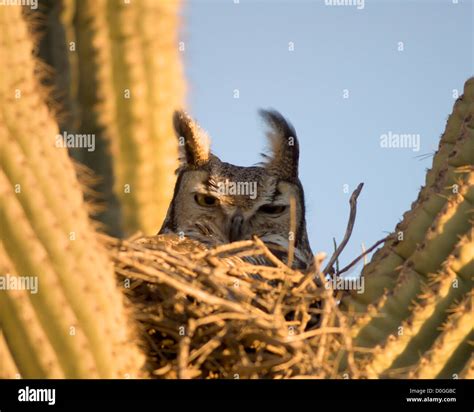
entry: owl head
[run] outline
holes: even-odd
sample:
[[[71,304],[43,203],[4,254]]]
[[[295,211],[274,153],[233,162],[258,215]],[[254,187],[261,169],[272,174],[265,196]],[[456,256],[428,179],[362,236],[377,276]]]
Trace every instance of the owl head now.
[[[287,249],[291,235],[293,236],[295,248],[295,258],[310,263],[312,259],[306,232],[304,194],[298,175],[299,145],[294,127],[279,112],[261,110],[260,114],[268,125],[267,137],[270,143],[270,152],[258,166],[244,167],[233,165],[222,161],[210,151],[210,139],[196,122],[183,111],[175,112],[173,121],[181,152],[173,198],[168,210],[167,216],[159,233],[172,233],[198,240],[209,245],[214,245],[249,239],[257,235],[268,247],[277,246]],[[295,234],[290,229],[291,212],[296,216]],[[290,211],[290,198],[295,198],[296,207]]]

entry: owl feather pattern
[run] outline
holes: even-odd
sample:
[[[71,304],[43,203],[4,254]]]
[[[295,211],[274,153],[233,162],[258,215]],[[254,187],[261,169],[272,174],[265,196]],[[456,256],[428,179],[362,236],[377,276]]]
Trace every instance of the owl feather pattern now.
[[[181,150],[180,163],[172,201],[159,234],[174,234],[201,242],[208,247],[259,237],[272,252],[282,260],[286,261],[291,240],[294,245],[294,255],[293,268],[307,270],[313,264],[313,255],[310,248],[306,230],[305,215],[304,192],[298,176],[299,146],[294,127],[281,114],[273,110],[261,110],[260,114],[268,126],[267,136],[270,143],[271,151],[258,166],[243,167],[223,162],[211,152],[209,137],[192,118],[182,111],[176,112],[174,116],[174,126]],[[296,219],[295,231],[291,230],[291,213],[295,213]],[[269,264],[263,257],[254,259],[256,264]],[[294,211],[289,209],[292,197],[296,206]]]

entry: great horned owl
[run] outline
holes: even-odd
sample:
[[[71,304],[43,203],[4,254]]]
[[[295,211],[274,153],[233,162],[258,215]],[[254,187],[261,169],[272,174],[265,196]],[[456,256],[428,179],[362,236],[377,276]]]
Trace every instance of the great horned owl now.
[[[177,171],[177,178],[172,201],[159,234],[172,233],[202,242],[208,246],[212,246],[247,239],[257,236],[279,257],[284,261],[287,254],[280,251],[288,249],[291,235],[294,243],[294,268],[305,270],[311,266],[313,258],[306,233],[304,193],[298,174],[299,144],[293,127],[279,112],[260,110],[261,115],[269,127],[267,135],[271,145],[271,152],[259,166],[242,167],[223,162],[210,151],[209,138],[196,122],[183,111],[176,112],[173,120],[181,151],[180,166]],[[296,217],[295,233],[290,233],[290,197],[295,199],[294,217]]]

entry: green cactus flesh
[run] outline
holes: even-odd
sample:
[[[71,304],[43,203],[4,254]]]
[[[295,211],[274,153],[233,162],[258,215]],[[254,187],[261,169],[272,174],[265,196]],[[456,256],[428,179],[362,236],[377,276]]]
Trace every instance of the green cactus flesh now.
[[[66,149],[55,145],[58,128],[43,100],[44,92],[35,77],[36,62],[31,53],[33,45],[29,31],[19,7],[0,7],[0,25],[4,28],[0,41],[0,56],[5,65],[0,86],[0,154],[1,158],[0,185],[1,210],[0,217],[0,233],[3,244],[2,268],[8,266],[12,276],[35,276],[38,280],[38,293],[15,290],[0,290],[0,323],[6,343],[21,375],[27,377],[118,377],[125,373],[138,374],[141,356],[134,342],[127,343],[130,334],[121,295],[116,286],[112,267],[97,240],[87,214],[82,192]]]
[[[143,0],[128,3],[102,0],[85,0],[77,3],[75,32],[78,45],[79,65],[78,71],[83,92],[79,96],[82,106],[90,114],[86,122],[88,126],[104,136],[108,143],[113,163],[115,192],[121,203],[125,233],[132,233],[139,229],[147,234],[156,234],[160,227],[171,199],[177,164],[177,143],[173,136],[171,119],[173,111],[182,105],[184,87],[181,75],[177,37],[178,10],[179,2],[163,2]]]

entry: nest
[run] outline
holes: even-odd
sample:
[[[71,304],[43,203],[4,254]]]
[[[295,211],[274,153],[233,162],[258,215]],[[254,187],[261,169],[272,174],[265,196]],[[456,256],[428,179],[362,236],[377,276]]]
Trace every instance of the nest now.
[[[331,289],[322,286],[325,282],[320,270],[321,256],[316,256],[314,269],[308,274],[293,270],[271,253],[259,239],[237,242],[208,249],[201,244],[190,240],[181,240],[174,236],[164,235],[140,239],[136,241],[106,238],[106,243],[122,288],[131,305],[147,360],[147,368],[150,376],[158,378],[322,378],[341,377],[347,369],[352,377],[356,377],[348,318],[337,307],[338,298]],[[249,263],[249,257],[263,257],[270,263],[266,267]]]

